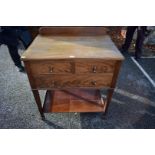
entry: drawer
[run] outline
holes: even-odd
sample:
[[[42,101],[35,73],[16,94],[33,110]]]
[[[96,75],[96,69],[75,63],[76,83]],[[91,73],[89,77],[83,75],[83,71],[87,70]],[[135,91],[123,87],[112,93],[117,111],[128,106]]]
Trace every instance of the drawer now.
[[[33,75],[46,74],[65,74],[72,73],[73,71],[73,64],[70,62],[64,62],[60,61],[62,62],[52,61],[44,61],[40,62],[31,62],[30,67],[31,65],[31,71]]]
[[[87,62],[88,61],[84,62],[77,62],[75,63],[75,67],[76,73],[113,73],[116,61],[109,61],[103,60],[105,61],[95,62],[97,61]]]
[[[71,74],[70,76],[64,75],[59,76],[57,75],[43,75],[35,78],[35,82],[36,88],[44,88],[42,89],[49,88],[74,88],[79,87],[83,88],[85,87],[87,88],[92,87],[96,88],[101,87],[99,88],[105,87],[109,87],[111,85],[113,74],[111,73],[107,73],[109,74],[100,74],[100,76],[96,75],[80,75]]]

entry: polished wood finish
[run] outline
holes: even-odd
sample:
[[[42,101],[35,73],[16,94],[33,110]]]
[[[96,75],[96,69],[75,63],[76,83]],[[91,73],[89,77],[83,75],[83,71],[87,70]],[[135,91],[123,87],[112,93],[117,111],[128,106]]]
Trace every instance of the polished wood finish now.
[[[114,44],[111,40],[110,37],[101,33],[102,27],[50,27],[46,28],[41,28],[40,33],[33,42],[28,49],[22,56],[22,60],[24,61],[26,69],[32,90],[39,110],[43,117],[43,108],[41,104],[39,95],[38,90],[48,90],[46,96],[44,108],[44,113],[45,111],[52,112],[94,112],[101,111],[106,112],[112,97],[116,83],[121,63],[124,58],[120,53]],[[87,100],[82,97],[91,91],[98,92],[102,88],[109,88],[108,94],[106,99],[99,97],[97,100],[96,104],[89,104],[95,101],[89,97],[94,95],[92,92],[87,99]],[[77,92],[76,100],[71,99]],[[62,93],[62,89],[67,91]],[[60,95],[57,94],[63,94],[59,100]],[[83,91],[84,88],[87,91]],[[101,105],[97,103],[103,103]]]
[[[105,35],[105,36],[58,36],[44,36],[38,35],[35,40],[34,40],[30,46],[22,56],[22,60],[26,61],[27,60],[73,60],[80,61],[85,59],[89,60],[92,59],[96,61],[97,60],[102,60],[100,61],[107,60],[123,60],[123,56],[121,55],[119,51],[111,40],[109,36]]]
[[[99,61],[95,60],[95,61],[92,60],[91,62],[85,61],[77,62],[75,63],[75,67],[76,73],[86,73],[84,74],[91,73],[95,73],[93,74],[102,73],[113,73],[116,61]]]
[[[34,89],[48,89],[57,88],[62,89],[71,87],[72,88],[80,88],[84,87],[87,88],[91,88],[89,87],[95,88],[110,87],[112,80],[113,74],[111,73],[107,73],[109,74],[101,74],[100,76],[94,75],[84,75],[86,74],[80,75],[73,74],[69,75],[44,75],[35,77],[35,85]]]
[[[38,109],[43,120],[45,117],[43,111],[43,107],[42,106],[40,97],[39,92],[38,90],[33,90],[32,88],[32,92],[34,96]],[[35,87],[34,79],[31,72],[30,63],[28,62],[24,62],[27,73],[29,80],[31,88]]]
[[[57,27],[59,26],[54,27],[55,26],[51,27],[44,27],[40,28],[39,32],[41,35],[48,36],[52,36],[50,35],[55,36],[94,36],[98,35],[102,36],[106,34],[107,34],[108,29],[104,27],[101,27],[97,26],[99,27],[94,26],[90,27],[89,25],[89,27],[85,26],[84,27],[80,26],[81,27],[75,26],[70,26],[66,27],[62,26]]]
[[[55,91],[47,91],[45,99],[44,107],[43,108],[45,113],[50,112],[103,112],[104,106],[101,99],[100,91],[95,89],[96,90],[84,89],[68,89],[70,90],[60,91],[61,90]]]
[[[49,74],[66,74],[73,73],[73,67],[74,67],[72,63],[73,62],[65,61],[55,61],[57,62],[49,61],[39,61],[41,62],[35,61],[36,62],[31,62],[30,66],[31,65],[32,74],[38,76],[38,75]]]
[[[48,61],[50,60],[44,61],[35,61],[31,62],[30,66],[32,71],[33,76],[34,75],[51,74],[61,74],[74,73],[78,74],[96,73],[113,73],[116,61],[106,61],[92,60],[89,59],[89,61],[87,60],[75,61],[77,60],[71,61],[73,60],[64,60]]]

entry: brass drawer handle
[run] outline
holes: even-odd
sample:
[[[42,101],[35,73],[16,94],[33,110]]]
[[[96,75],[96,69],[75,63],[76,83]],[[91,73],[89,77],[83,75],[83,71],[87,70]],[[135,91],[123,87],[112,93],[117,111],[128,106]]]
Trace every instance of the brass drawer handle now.
[[[92,71],[93,69],[93,73],[96,73],[97,67],[95,66],[94,65]]]
[[[49,67],[49,72],[52,73],[53,73],[53,69],[55,69],[53,67]]]
[[[97,82],[96,84],[96,81],[92,81],[91,84],[95,86],[96,86]]]

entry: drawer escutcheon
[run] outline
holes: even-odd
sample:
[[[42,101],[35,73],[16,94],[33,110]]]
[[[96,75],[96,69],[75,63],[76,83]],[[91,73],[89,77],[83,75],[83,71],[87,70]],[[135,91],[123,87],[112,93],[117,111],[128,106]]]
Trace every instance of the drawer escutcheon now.
[[[49,66],[49,73],[53,73],[54,67]]]
[[[96,73],[97,71],[97,67],[95,66],[94,65],[92,71],[93,69],[93,73]]]

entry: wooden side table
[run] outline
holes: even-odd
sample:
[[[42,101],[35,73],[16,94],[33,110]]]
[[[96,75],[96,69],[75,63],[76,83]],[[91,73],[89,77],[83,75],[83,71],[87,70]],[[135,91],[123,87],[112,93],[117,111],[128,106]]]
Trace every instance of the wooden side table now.
[[[112,41],[109,36],[105,35],[105,27],[45,27],[40,29],[40,35],[37,36],[31,45],[26,52],[22,55],[22,59],[24,62],[29,80],[32,90],[33,94],[42,118],[44,118],[44,113],[47,112],[102,112],[106,113],[113,94],[121,64],[121,63],[124,58],[120,53]],[[38,90],[47,90],[44,105],[42,106]],[[104,99],[100,93],[100,89],[105,88],[108,90],[107,97]]]

